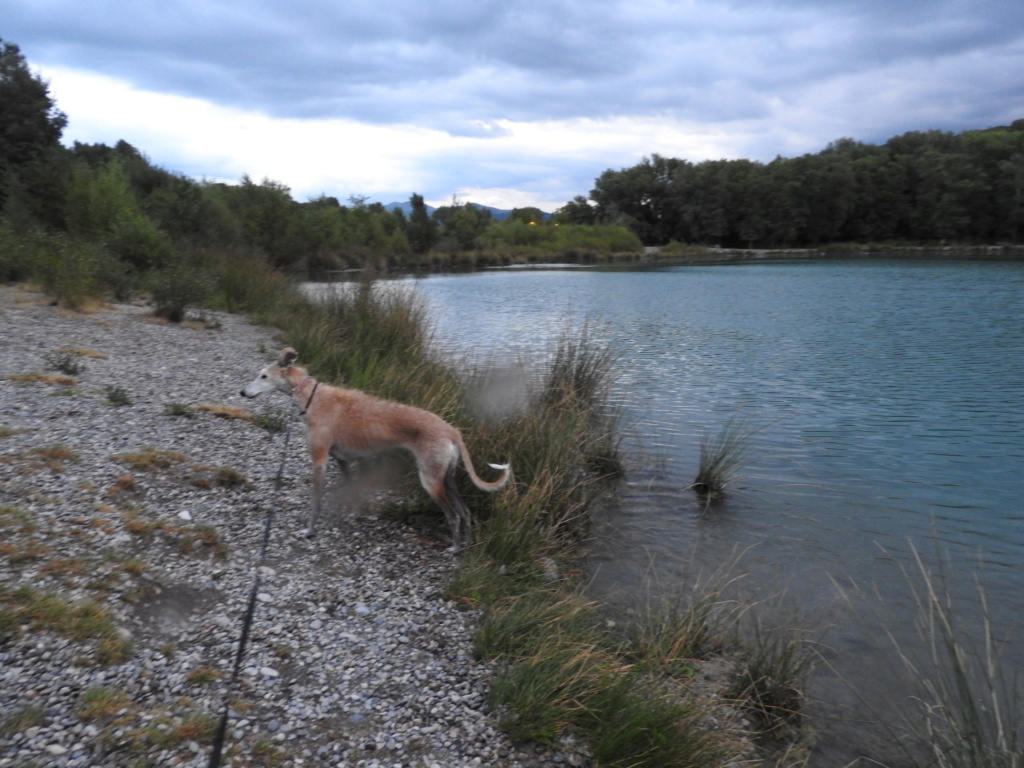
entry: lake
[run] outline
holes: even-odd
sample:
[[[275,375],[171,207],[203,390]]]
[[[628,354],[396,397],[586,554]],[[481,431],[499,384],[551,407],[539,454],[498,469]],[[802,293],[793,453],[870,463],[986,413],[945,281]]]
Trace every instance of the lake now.
[[[624,607],[677,592],[735,559],[743,590],[760,599],[785,594],[773,609],[781,622],[794,610],[825,659],[812,680],[810,707],[822,738],[813,766],[843,765],[861,756],[890,760],[867,725],[850,719],[890,719],[912,691],[902,686],[887,629],[903,648],[917,644],[914,605],[903,570],[914,571],[914,549],[934,572],[942,572],[968,632],[981,627],[975,580],[982,582],[999,640],[1013,638],[1024,604],[1024,263],[858,260],[624,269],[600,268],[508,270],[407,279],[427,300],[440,342],[481,361],[509,360],[552,344],[566,324],[586,321],[621,354],[614,399],[622,409],[628,472],[617,503],[599,519],[588,559],[593,595]],[[742,475],[726,497],[707,513],[691,490],[702,434],[719,432],[732,418],[757,428]],[[1018,643],[1007,648],[1006,669],[1024,671],[1024,656]]]

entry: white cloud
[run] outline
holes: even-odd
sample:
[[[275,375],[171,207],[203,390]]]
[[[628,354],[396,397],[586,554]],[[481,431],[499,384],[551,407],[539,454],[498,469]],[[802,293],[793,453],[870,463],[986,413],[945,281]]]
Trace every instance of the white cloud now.
[[[521,122],[501,120],[479,125],[477,135],[458,135],[412,126],[379,126],[345,120],[276,118],[257,112],[218,106],[200,99],[146,92],[114,78],[51,67],[42,69],[56,102],[70,116],[65,141],[113,144],[122,138],[146,154],[156,165],[197,178],[236,183],[244,173],[257,180],[269,178],[289,186],[297,200],[325,193],[345,199],[353,193],[377,198],[421,192],[433,203],[448,204],[452,195],[501,208],[535,205],[551,211],[576,195],[589,193],[594,178],[606,168],[631,165],[650,152],[697,158],[737,155],[736,137],[697,125],[684,125],[666,118],[593,120],[586,119]],[[518,182],[514,188],[505,183],[510,175]]]

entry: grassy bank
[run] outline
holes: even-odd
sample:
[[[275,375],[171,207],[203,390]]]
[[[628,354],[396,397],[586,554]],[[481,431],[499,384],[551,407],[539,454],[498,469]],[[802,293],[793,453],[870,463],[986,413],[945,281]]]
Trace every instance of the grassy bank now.
[[[498,662],[490,701],[505,728],[517,739],[556,744],[568,738],[586,742],[600,765],[659,766],[720,766],[750,751],[749,736],[721,728],[717,710],[727,697],[729,711],[743,713],[761,729],[793,738],[801,731],[800,695],[805,669],[772,666],[791,664],[799,643],[761,643],[738,650],[739,617],[715,589],[649,611],[635,632],[612,631],[601,607],[585,598],[577,557],[588,532],[591,511],[620,475],[618,414],[607,403],[615,372],[615,356],[587,323],[565,329],[555,346],[523,366],[520,401],[495,413],[487,394],[502,373],[458,367],[437,350],[418,296],[361,282],[310,303],[286,284],[254,296],[250,284],[240,279],[229,304],[283,330],[283,340],[297,348],[315,376],[430,409],[460,427],[474,456],[513,464],[514,478],[509,487],[495,495],[478,492],[460,473],[460,487],[477,521],[477,544],[462,554],[447,596],[482,614],[474,646],[478,656]],[[731,660],[714,697],[693,683],[695,664],[728,651]],[[430,501],[415,489],[391,513],[437,525],[441,518]],[[779,688],[768,695],[768,681]]]
[[[368,281],[321,301],[310,301],[287,278],[253,260],[221,254],[181,287],[180,306],[194,318],[206,306],[242,313],[281,330],[281,341],[297,348],[313,375],[433,410],[461,428],[473,455],[487,461],[511,461],[516,476],[508,488],[494,495],[480,493],[459,474],[460,487],[477,520],[477,544],[462,555],[447,595],[481,616],[474,647],[478,656],[497,662],[490,702],[505,730],[524,741],[558,744],[570,739],[587,745],[600,765],[661,766],[719,766],[748,753],[747,734],[721,727],[723,707],[759,722],[765,699],[756,683],[780,677],[747,663],[733,663],[712,690],[694,684],[699,660],[720,656],[735,636],[734,625],[721,622],[725,602],[714,592],[688,599],[676,610],[652,609],[637,632],[612,631],[600,606],[585,598],[577,557],[594,505],[611,492],[621,469],[617,452],[619,424],[606,399],[615,369],[615,358],[587,325],[567,327],[556,345],[529,362],[516,408],[488,408],[495,371],[467,370],[439,352],[416,295],[383,290]],[[443,519],[427,498],[415,490],[390,512],[443,532]],[[71,306],[67,285],[47,285],[53,297]],[[780,712],[782,720],[799,721],[798,706]],[[168,318],[155,294],[151,293],[155,311]],[[793,677],[784,683],[797,693],[801,682]]]

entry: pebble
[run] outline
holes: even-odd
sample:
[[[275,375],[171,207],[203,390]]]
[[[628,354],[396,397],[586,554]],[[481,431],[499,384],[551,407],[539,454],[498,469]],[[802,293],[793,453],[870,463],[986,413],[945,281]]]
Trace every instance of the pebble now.
[[[471,639],[478,616],[443,598],[456,560],[441,547],[425,547],[419,534],[394,521],[353,514],[338,473],[329,474],[323,529],[312,540],[299,535],[309,507],[309,462],[302,439],[289,441],[246,420],[219,417],[199,409],[211,403],[246,409],[250,414],[297,416],[297,405],[273,392],[248,402],[237,395],[280,346],[275,331],[229,314],[204,312],[207,329],[156,323],[147,308],[119,305],[87,315],[69,313],[30,293],[0,287],[0,322],[6,342],[0,346],[0,507],[5,509],[3,543],[34,556],[0,559],[0,583],[102,603],[132,647],[127,658],[99,664],[96,641],[29,629],[0,636],[0,715],[24,714],[25,726],[0,730],[0,767],[37,764],[50,766],[207,765],[210,745],[189,736],[156,745],[143,735],[149,727],[171,734],[197,713],[218,721],[227,701],[232,701],[226,744],[243,764],[261,764],[254,751],[276,744],[284,766],[407,766],[536,768],[593,763],[582,745],[556,749],[514,743],[498,725],[486,701],[493,667],[474,658]],[[94,349],[105,357],[83,357],[75,386],[12,381],[13,375],[50,371],[46,357],[66,348]],[[124,696],[117,712],[86,718],[84,693],[101,687]],[[231,683],[242,623],[256,580],[262,580],[239,680]],[[162,451],[166,465],[149,471],[131,466],[123,455]],[[211,467],[234,469],[246,482],[218,485],[209,481]],[[74,454],[45,464],[32,451],[58,445]],[[109,386],[123,387],[132,404],[118,407],[104,404]],[[274,512],[266,561],[260,559],[265,521]],[[186,405],[193,417],[170,415],[170,404]],[[205,545],[199,534],[213,530],[217,547]],[[283,487],[273,483],[283,460]]]

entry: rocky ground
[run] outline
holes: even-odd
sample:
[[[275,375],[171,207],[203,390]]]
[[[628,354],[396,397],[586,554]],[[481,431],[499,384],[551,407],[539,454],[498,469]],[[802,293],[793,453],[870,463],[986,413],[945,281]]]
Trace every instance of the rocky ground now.
[[[315,541],[297,536],[309,501],[309,467],[300,433],[284,452],[284,432],[271,430],[295,419],[297,407],[275,393],[244,403],[237,393],[279,348],[273,329],[257,327],[240,317],[212,312],[182,326],[157,322],[145,307],[115,305],[81,315],[51,306],[42,295],[3,287],[0,297],[0,766],[206,766],[209,738],[230,695],[226,766],[541,766],[589,764],[584,747],[558,750],[510,743],[486,705],[490,667],[472,656],[471,635],[476,616],[443,597],[455,560],[439,542],[402,524],[349,512],[331,521]],[[237,684],[229,684],[243,616],[257,577],[259,584],[254,623]],[[275,512],[266,561],[259,559],[265,522]],[[274,479],[284,458],[283,487],[275,491]]]

